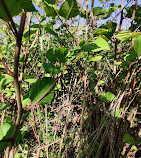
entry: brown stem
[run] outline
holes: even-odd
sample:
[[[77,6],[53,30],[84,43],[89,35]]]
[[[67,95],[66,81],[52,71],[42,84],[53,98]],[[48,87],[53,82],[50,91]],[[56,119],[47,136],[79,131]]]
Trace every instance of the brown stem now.
[[[131,26],[130,29],[132,33],[133,30],[133,22],[134,20],[137,7],[138,0],[135,0],[135,5],[132,16]]]
[[[18,128],[19,128],[22,116],[22,104],[20,94],[21,94],[20,91],[20,84],[18,80],[18,70],[19,60],[21,45],[23,32],[24,30],[25,21],[26,17],[26,14],[23,10],[22,12],[20,26],[18,34],[19,35],[19,39],[17,39],[16,46],[15,54],[14,67],[14,76],[15,76],[14,80],[15,90],[17,103],[18,111],[17,118],[14,131],[13,132],[12,138],[16,139],[15,138],[17,133]]]
[[[118,32],[120,32],[122,23],[123,21],[123,10],[124,0],[121,0],[121,14],[120,23],[118,28]]]
[[[13,73],[8,66],[6,66],[4,62],[0,59],[0,63],[4,66],[7,71],[9,71],[10,74],[7,74],[14,77]]]
[[[107,24],[106,27],[106,28],[110,25],[112,21],[114,21],[121,12],[120,10],[120,12],[116,14],[114,18],[110,21],[111,22]],[[129,0],[125,6],[122,8],[125,9],[126,8],[131,1],[132,0]]]

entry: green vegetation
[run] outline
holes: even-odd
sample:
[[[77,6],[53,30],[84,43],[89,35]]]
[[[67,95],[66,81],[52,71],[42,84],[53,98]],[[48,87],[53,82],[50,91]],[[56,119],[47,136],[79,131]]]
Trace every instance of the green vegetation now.
[[[141,131],[140,127],[141,123],[140,117],[141,111],[140,102],[141,104],[141,67],[141,17],[141,10],[137,0],[131,3],[131,0],[122,0],[120,5],[116,5],[113,0],[99,0],[100,6],[95,6],[98,1],[90,0],[41,0],[10,0],[0,0],[0,157],[11,158],[28,158],[32,157],[63,158],[111,158],[128,157],[130,153],[135,154],[138,150],[141,144]],[[130,25],[127,28],[126,24]]]

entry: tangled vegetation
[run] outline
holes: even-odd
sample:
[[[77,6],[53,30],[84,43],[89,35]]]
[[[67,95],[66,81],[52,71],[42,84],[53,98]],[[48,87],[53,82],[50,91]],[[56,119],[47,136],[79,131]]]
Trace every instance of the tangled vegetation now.
[[[141,43],[141,4],[136,0],[123,0],[117,3],[111,0],[26,0],[0,0],[0,103],[0,157],[9,158],[38,158],[40,157],[55,158],[120,158],[141,157],[140,149],[141,141],[141,122],[140,118],[141,110]]]

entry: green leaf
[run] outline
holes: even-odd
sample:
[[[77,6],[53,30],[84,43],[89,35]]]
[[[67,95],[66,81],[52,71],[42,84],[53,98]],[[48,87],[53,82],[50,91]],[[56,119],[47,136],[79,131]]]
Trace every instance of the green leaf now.
[[[3,123],[0,127],[0,140],[2,140],[7,134],[11,127],[11,124],[7,123]],[[0,142],[0,153],[2,153],[5,148],[11,143],[7,142]]]
[[[84,45],[85,44],[85,40],[81,40],[83,41],[80,41],[79,45],[80,47]]]
[[[55,67],[47,63],[43,63],[43,67],[46,73],[48,73],[53,72],[51,73],[56,74],[62,71],[57,67]]]
[[[63,17],[67,20],[70,18],[75,17],[79,14],[79,11],[77,5],[76,0],[66,0],[61,6],[59,11],[59,15]]]
[[[87,52],[93,51],[91,52],[96,52],[104,50],[110,50],[109,46],[107,41],[100,37],[98,38],[94,41],[91,41],[82,46],[82,50],[85,51],[89,51]]]
[[[23,81],[30,83],[31,84],[37,81],[37,79],[26,79]]]
[[[14,157],[15,158],[22,158],[22,154],[20,153],[16,153]]]
[[[128,133],[126,133],[123,138],[123,141],[128,144],[134,144],[135,142],[135,140],[131,138],[130,134]]]
[[[49,33],[55,36],[56,37],[58,37],[58,34],[52,30],[54,29],[50,27],[52,26],[48,24],[47,24],[45,28],[45,29],[47,32],[48,33]]]
[[[6,105],[5,103],[1,102],[0,105],[0,111],[2,111],[8,107],[10,103],[9,101]]]
[[[51,62],[56,62],[57,60],[55,53],[55,52],[52,48],[48,50],[46,54],[47,59]]]
[[[53,8],[52,9],[52,5],[49,4],[44,0],[44,9],[46,13],[46,16],[49,17],[50,17],[50,16],[54,18],[56,15],[57,14],[55,13],[59,11],[55,10],[57,11],[55,12]]]
[[[105,82],[106,81],[101,80],[99,81],[98,81],[97,85],[99,85],[103,86]]]
[[[48,78],[45,77],[39,80],[34,84],[32,85],[27,94],[27,98],[30,98],[32,103],[36,102],[41,96],[42,98],[42,96],[49,88],[54,82],[54,79],[50,77]],[[53,96],[53,91],[52,91],[54,87],[47,93],[47,95],[39,102],[42,103],[46,104],[50,103],[51,100]]]
[[[107,33],[109,31],[106,29],[98,29],[92,34],[102,35]]]
[[[101,7],[97,7],[93,8],[93,16],[97,16],[105,14],[103,13],[104,11],[105,10]]]
[[[27,39],[32,35],[35,34],[37,30],[34,29],[34,30],[27,31],[23,36],[26,40]]]
[[[106,93],[100,93],[99,96],[102,101],[110,102],[111,101],[115,98],[115,95],[113,93],[109,92],[104,92]]]
[[[27,98],[23,100],[22,101],[23,108],[28,105],[30,104],[31,100],[28,98]]]
[[[0,65],[0,70],[4,71],[3,70],[6,68],[2,65]]]
[[[123,31],[125,32],[121,32],[114,36],[116,37],[116,38],[120,40],[126,38],[131,35],[131,32],[129,31]]]
[[[138,36],[139,32],[132,32],[134,33],[130,33],[132,34],[128,36],[123,39],[120,43],[124,43],[128,41],[137,36]]]
[[[134,151],[137,151],[137,147],[134,145],[130,148]]]
[[[88,60],[89,62],[94,61],[94,62],[98,61],[102,59],[102,56],[94,56],[96,57],[89,56]]]
[[[3,123],[0,127],[0,140],[2,140],[4,138],[11,127],[11,124],[7,123]]]
[[[137,36],[139,37],[135,39],[134,44],[134,49],[138,56],[139,58],[141,55],[141,35],[139,36]]]
[[[104,17],[104,19],[106,19],[110,17],[113,12],[114,12],[118,9],[120,8],[115,6],[114,7],[110,7],[106,10],[103,11]]]
[[[137,55],[135,51],[133,50],[132,52],[124,57],[124,60],[128,63],[133,59],[137,57]]]
[[[58,47],[55,51],[55,56],[56,56],[58,61],[62,63],[65,63],[67,60],[68,49],[63,47]]]
[[[9,86],[9,84],[13,81],[13,77],[10,76],[6,74],[3,74],[0,78],[0,91],[3,87],[8,86]]]
[[[45,1],[49,4],[55,4],[57,0],[43,0]]]
[[[19,14],[21,11],[22,13],[22,9],[23,9],[27,12],[35,12],[36,10],[34,6],[33,5],[31,0],[9,0],[11,1],[7,0],[4,0],[5,3],[10,13],[10,14],[12,17]],[[4,9],[3,8],[2,4],[0,2],[0,19],[2,19],[6,21],[9,21],[9,18],[7,16],[7,14],[6,14]]]
[[[3,123],[0,127],[0,140],[7,139],[11,138],[14,128],[14,127],[15,126],[10,123]],[[0,142],[0,153],[2,153],[5,148],[11,144],[8,142]],[[18,131],[17,136],[15,142],[19,142],[17,141],[21,140],[21,135],[20,131]]]
[[[116,61],[115,66],[121,65],[123,63],[121,62],[117,62]]]

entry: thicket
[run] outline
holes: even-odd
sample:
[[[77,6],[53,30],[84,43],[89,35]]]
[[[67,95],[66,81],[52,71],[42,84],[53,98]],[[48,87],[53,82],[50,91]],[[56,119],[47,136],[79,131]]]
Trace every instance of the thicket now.
[[[113,1],[101,0],[97,1],[93,0],[32,0],[0,0],[0,86],[0,157],[10,158],[43,157],[52,158],[57,157],[80,158],[111,158],[128,157],[133,156],[140,157],[141,133],[141,121],[140,119],[141,109],[140,105],[141,101],[141,81],[141,16],[141,5],[139,0],[122,0],[117,3]],[[101,3],[97,8],[97,3]]]

